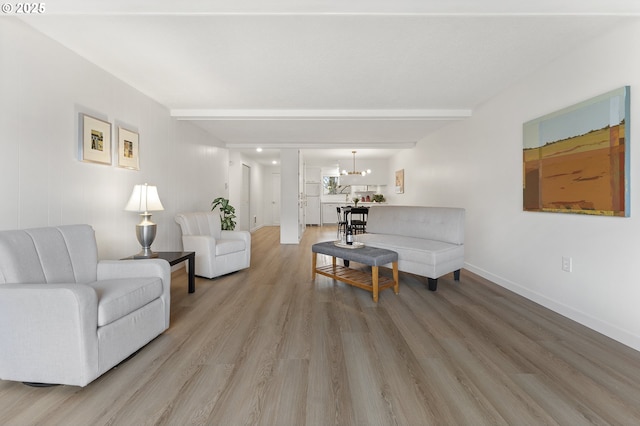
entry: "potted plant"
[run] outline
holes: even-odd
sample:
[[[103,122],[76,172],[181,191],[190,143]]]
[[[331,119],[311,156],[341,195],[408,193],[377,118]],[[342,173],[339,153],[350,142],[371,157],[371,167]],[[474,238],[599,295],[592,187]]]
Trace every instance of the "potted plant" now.
[[[235,208],[229,204],[229,200],[223,197],[219,197],[214,199],[212,203],[212,211],[217,207],[219,207],[221,223],[221,229],[233,231],[235,229],[236,223],[234,219],[236,218],[235,213]]]
[[[357,197],[356,197],[352,198],[352,199],[355,205],[356,208],[358,204],[358,202],[361,200]]]
[[[384,198],[383,194],[374,194],[373,197],[373,202],[377,202],[377,203],[381,202],[385,202],[385,198]]]

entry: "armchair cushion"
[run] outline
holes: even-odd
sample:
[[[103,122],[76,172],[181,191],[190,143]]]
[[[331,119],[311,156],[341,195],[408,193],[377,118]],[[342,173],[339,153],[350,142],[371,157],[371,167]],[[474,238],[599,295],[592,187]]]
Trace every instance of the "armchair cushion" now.
[[[162,295],[163,289],[162,280],[156,277],[148,277],[144,278],[120,279],[102,280],[87,284],[96,291],[98,299],[98,327],[106,325],[123,317],[141,308]]]
[[[102,260],[98,262],[97,271],[97,280],[119,279],[124,278],[128,279],[148,277],[160,277],[162,284],[162,294],[160,297],[165,307],[164,312],[164,329],[168,328],[170,323],[170,293],[171,271],[169,264],[165,260],[159,259],[139,259],[137,260]]]
[[[248,248],[247,247],[244,240],[229,240],[217,239],[215,246],[215,252],[216,256],[218,256],[244,251]]]

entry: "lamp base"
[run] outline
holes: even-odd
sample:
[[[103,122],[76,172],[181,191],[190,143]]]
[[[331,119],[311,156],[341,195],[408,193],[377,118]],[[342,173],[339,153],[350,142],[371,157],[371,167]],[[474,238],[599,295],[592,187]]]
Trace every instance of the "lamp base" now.
[[[136,235],[139,243],[141,244],[142,248],[138,254],[134,255],[134,259],[140,259],[157,257],[159,256],[150,249],[156,235],[157,225],[150,220],[151,214],[147,212],[140,214],[143,219],[136,227]]]
[[[150,248],[148,249],[143,248],[141,251],[133,256],[134,259],[156,258],[158,257],[158,254],[152,251]]]

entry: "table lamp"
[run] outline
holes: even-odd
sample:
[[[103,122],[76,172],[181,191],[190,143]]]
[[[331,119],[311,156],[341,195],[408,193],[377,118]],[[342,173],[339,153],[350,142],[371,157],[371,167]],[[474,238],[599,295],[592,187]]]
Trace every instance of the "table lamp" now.
[[[153,253],[151,249],[151,245],[155,238],[157,229],[157,225],[151,221],[151,211],[160,211],[164,210],[161,202],[159,198],[156,186],[149,186],[147,183],[135,185],[130,198],[125,208],[126,211],[134,211],[139,212],[142,219],[140,223],[136,225],[136,236],[143,249],[137,254],[132,257],[136,258],[147,258],[158,257],[157,253]]]

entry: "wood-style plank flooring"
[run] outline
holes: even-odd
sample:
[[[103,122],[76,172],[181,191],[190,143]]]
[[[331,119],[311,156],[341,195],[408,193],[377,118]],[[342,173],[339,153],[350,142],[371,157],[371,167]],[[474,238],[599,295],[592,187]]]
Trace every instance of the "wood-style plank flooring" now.
[[[0,425],[331,425],[574,425],[593,424],[640,425],[640,353],[624,346],[464,270],[458,283],[450,276],[439,279],[438,292],[428,292],[426,279],[401,272],[399,296],[389,289],[382,292],[376,305],[369,292],[320,276],[311,282],[311,244],[335,237],[335,227],[309,227],[300,245],[279,245],[279,228],[266,226],[253,234],[252,268],[213,280],[197,278],[195,294],[188,294],[185,269],[173,273],[171,327],[132,358],[85,387],[32,388],[19,383],[0,381]],[[318,262],[330,262],[330,257],[320,256]]]

